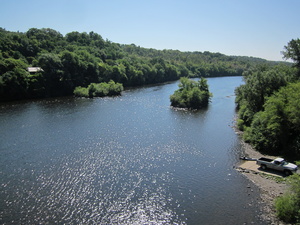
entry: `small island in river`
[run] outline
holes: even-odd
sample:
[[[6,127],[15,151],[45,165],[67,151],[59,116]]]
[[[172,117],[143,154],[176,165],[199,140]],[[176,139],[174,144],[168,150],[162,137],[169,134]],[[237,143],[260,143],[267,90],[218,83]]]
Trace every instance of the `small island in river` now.
[[[207,106],[209,102],[209,100],[212,95],[209,91],[209,87],[208,86],[207,81],[205,78],[201,78],[198,82],[187,78],[188,77],[182,77],[181,79],[180,77],[179,89],[175,91],[173,95],[170,96],[171,106],[181,108],[195,109],[199,109],[203,108]]]

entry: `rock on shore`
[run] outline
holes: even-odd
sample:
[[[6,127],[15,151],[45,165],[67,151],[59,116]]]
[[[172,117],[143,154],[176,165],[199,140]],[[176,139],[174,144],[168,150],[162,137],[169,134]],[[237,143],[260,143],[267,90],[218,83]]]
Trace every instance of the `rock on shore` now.
[[[278,182],[270,176],[265,176],[258,172],[249,170],[238,169],[240,172],[256,185],[260,189],[261,197],[264,205],[262,219],[266,221],[271,224],[286,224],[283,222],[278,220],[275,209],[274,202],[275,198],[285,193],[288,187],[285,182]],[[242,142],[242,149],[245,156],[250,158],[271,157],[273,156],[267,156],[260,153],[254,150],[248,143]]]

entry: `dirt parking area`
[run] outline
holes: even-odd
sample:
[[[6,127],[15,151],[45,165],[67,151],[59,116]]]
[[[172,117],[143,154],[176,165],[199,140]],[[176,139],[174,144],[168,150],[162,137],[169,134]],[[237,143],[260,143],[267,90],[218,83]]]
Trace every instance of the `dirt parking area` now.
[[[268,224],[280,225],[285,224],[276,217],[276,213],[274,205],[274,201],[277,197],[282,195],[288,190],[288,186],[285,181],[285,175],[281,172],[273,170],[265,169],[267,170],[262,170],[256,163],[256,161],[241,160],[239,164],[235,168],[245,176],[257,186],[259,187],[262,201],[265,205],[263,209],[264,213],[263,218]],[[263,155],[255,150],[249,145],[243,142],[242,143],[242,151],[246,157],[254,159],[258,158],[263,157],[275,158],[275,156],[269,156]]]
[[[256,161],[251,161],[245,160],[236,168],[238,169],[247,171],[254,171],[252,172],[262,173],[278,177],[285,177],[284,173],[279,171],[269,169],[263,170],[260,166],[256,164]]]

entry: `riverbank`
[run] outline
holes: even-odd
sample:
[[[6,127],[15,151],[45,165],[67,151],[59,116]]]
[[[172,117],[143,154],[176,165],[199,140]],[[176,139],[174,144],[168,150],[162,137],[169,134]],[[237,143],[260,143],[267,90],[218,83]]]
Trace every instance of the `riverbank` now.
[[[263,211],[262,219],[266,221],[270,224],[274,224],[279,225],[286,224],[283,222],[278,220],[276,216],[275,206],[274,205],[274,201],[276,197],[280,196],[287,191],[288,185],[284,181],[284,179],[277,179],[271,175],[266,175],[262,173],[250,170],[243,170],[239,169],[238,164],[237,168],[240,172],[256,185],[260,190],[262,202],[264,206]],[[242,141],[242,149],[245,156],[251,158],[259,158],[263,156],[266,157],[273,157],[271,156],[267,156],[260,153],[256,151],[248,144]]]

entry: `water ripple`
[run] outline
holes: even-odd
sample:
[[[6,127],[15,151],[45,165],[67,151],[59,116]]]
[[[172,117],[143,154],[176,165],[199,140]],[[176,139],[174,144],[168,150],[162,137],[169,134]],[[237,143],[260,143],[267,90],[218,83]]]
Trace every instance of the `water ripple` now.
[[[70,99],[49,100],[26,103],[21,107],[11,106],[6,110],[0,107],[1,140],[0,145],[0,198],[0,224],[6,224],[200,224],[222,224],[225,220],[227,224],[240,224],[259,221],[255,218],[258,208],[253,202],[256,196],[254,187],[250,195],[246,192],[248,184],[246,180],[231,168],[238,158],[239,144],[237,137],[228,125],[234,115],[234,99],[222,98],[224,90],[228,96],[226,80],[220,78],[222,82],[212,79],[215,98],[207,110],[194,112],[176,111],[169,108],[169,96],[177,87],[176,82],[156,87],[150,87],[126,91],[123,96],[118,98]]]

